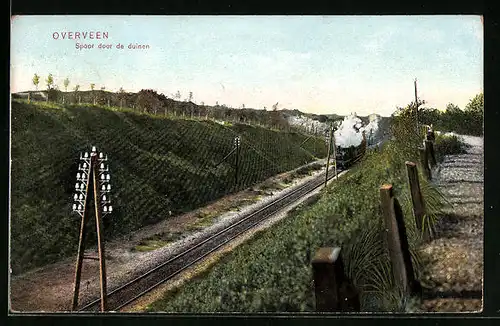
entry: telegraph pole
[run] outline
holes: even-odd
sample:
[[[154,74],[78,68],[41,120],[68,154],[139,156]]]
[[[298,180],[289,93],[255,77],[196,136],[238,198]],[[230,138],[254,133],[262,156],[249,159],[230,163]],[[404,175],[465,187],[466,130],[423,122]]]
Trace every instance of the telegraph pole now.
[[[415,115],[416,121],[417,135],[419,131],[418,129],[419,125],[418,120],[418,104],[417,87],[417,80],[415,77],[414,84],[415,102]]]
[[[105,250],[103,238],[103,223],[99,205],[101,201],[100,194],[99,196],[98,176],[96,172],[96,168],[94,167],[93,172],[93,179],[94,201],[95,210],[96,226],[98,246],[98,256],[100,264],[100,281],[101,289],[100,287],[101,301],[101,311],[107,311],[107,283],[105,261]],[[94,166],[98,165],[97,164],[97,155],[93,155],[93,160]]]
[[[328,179],[328,174],[330,157],[330,153],[332,144],[333,135],[333,123],[330,127],[329,136],[327,156],[326,172],[325,177],[325,187],[326,187]]]
[[[337,167],[337,162],[336,147],[336,143],[335,139],[334,130],[332,133],[334,156],[334,166],[335,176],[336,180],[338,180]],[[333,127],[332,125],[332,129],[333,131]]]
[[[235,158],[235,182],[236,188],[238,185],[238,176],[239,164],[240,148],[241,140],[240,136],[236,136],[234,140],[236,157]]]
[[[110,178],[109,170],[104,163],[107,159],[103,153],[99,153],[99,158],[95,146],[93,146],[89,157],[88,151],[80,157],[81,162],[79,168],[80,172],[77,173],[77,182],[75,186],[76,191],[74,198],[73,211],[77,213],[82,217],[77,258],[72,306],[72,311],[77,310],[83,260],[86,259],[99,260],[100,268],[100,281],[101,311],[106,311],[107,307],[107,290],[105,257],[102,216],[111,213],[113,208],[110,204],[109,196],[105,196],[111,191]],[[86,225],[89,219],[90,211],[88,207],[92,193],[94,198],[96,225],[98,248],[98,257],[84,256],[86,233]],[[101,184],[102,189],[98,188]]]

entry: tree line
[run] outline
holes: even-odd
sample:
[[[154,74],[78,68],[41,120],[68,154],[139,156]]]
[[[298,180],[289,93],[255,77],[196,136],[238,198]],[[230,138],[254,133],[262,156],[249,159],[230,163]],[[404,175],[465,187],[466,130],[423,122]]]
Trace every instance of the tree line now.
[[[122,86],[117,93],[107,91],[103,85],[98,91],[94,82],[90,84],[90,91],[80,91],[80,84],[74,85],[72,93],[67,93],[70,82],[69,78],[65,78],[63,82],[65,92],[60,91],[54,81],[53,75],[49,74],[45,80],[47,94],[44,100],[49,101],[72,104],[92,103],[94,105],[105,105],[130,109],[144,113],[156,115],[169,115],[220,120],[261,125],[282,130],[290,130],[291,127],[286,118],[285,113],[278,109],[279,101],[272,105],[272,110],[268,111],[266,106],[263,110],[249,109],[243,104],[237,109],[216,102],[215,106],[210,106],[201,101],[199,105],[193,102],[194,94],[190,91],[185,99],[181,100],[182,96],[179,90],[169,97],[162,93],[160,94],[151,89],[143,89],[137,93],[125,92]],[[41,76],[34,74],[32,81],[38,92]]]
[[[445,131],[478,136],[483,134],[484,104],[484,93],[479,93],[470,100],[463,110],[458,106],[452,103],[449,103],[444,111],[439,110],[435,108],[420,108],[418,114],[419,121],[423,124],[431,125],[432,124],[435,129]]]

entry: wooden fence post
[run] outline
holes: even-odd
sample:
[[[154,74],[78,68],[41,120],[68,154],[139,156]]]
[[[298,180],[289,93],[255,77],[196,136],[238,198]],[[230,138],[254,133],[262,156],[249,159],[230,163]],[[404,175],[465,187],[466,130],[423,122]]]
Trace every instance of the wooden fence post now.
[[[429,230],[423,228],[423,219],[425,212],[425,206],[421,192],[418,175],[417,165],[413,162],[406,161],[405,165],[406,163],[409,184],[412,201],[413,211],[416,225],[417,229],[422,235],[425,241],[429,240],[430,238]]]
[[[381,186],[380,190],[381,206],[387,234],[388,246],[392,269],[395,283],[402,291],[406,295],[418,292],[420,287],[415,279],[404,222],[404,219],[401,208],[397,200],[393,195],[393,187],[389,184]]]
[[[432,178],[428,160],[427,151],[424,149],[426,148],[419,147],[419,149],[420,159],[424,174],[427,180],[431,180]]]
[[[429,140],[425,140],[425,151],[426,149],[428,160],[429,158],[430,166],[432,167],[436,166],[437,162],[436,161],[434,149],[433,144],[433,142]]]
[[[343,311],[360,311],[359,293],[353,288],[344,273],[344,266],[339,247],[325,247],[318,249],[312,261],[313,273],[315,288],[316,311],[326,312]]]

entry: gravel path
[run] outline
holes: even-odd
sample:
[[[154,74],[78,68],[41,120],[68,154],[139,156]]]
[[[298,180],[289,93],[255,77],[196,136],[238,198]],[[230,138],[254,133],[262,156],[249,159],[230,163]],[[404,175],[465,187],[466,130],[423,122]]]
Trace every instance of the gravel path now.
[[[484,169],[483,156],[483,137],[460,136],[463,142],[470,145],[465,154],[447,156],[435,172],[434,182],[453,206],[446,209],[436,228],[436,235],[433,240],[421,248],[425,266],[421,281],[423,286],[429,289],[428,298],[423,300],[421,310],[435,312],[463,312],[480,311],[482,307],[483,267],[483,220],[484,212],[483,195]]]

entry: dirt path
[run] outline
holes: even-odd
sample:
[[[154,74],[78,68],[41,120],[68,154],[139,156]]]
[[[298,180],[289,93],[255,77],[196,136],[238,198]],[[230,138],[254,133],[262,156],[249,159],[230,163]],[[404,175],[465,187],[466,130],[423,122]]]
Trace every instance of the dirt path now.
[[[324,167],[304,175],[293,173],[299,169],[273,177],[260,184],[238,193],[227,196],[201,209],[179,216],[175,216],[153,225],[147,226],[123,238],[106,242],[106,261],[108,292],[127,281],[132,279],[189,246],[204,234],[216,232],[239,219],[250,212],[261,207],[314,178],[323,171]],[[36,269],[21,275],[10,277],[10,307],[12,311],[27,312],[49,312],[70,310],[73,291],[75,256],[60,262]],[[80,303],[99,296],[99,268],[98,261],[84,260],[81,278]],[[86,255],[97,256],[96,249],[88,249]],[[326,160],[318,160],[319,168]]]
[[[435,238],[421,248],[426,268],[421,279],[423,287],[431,289],[424,298],[421,308],[423,311],[438,312],[461,312],[482,311],[483,265],[483,219],[484,215],[483,192],[484,173],[483,152],[483,137],[460,136],[464,142],[470,146],[465,154],[447,156],[436,172],[435,181],[441,191],[452,204],[452,208],[446,210],[445,214],[437,225]]]

